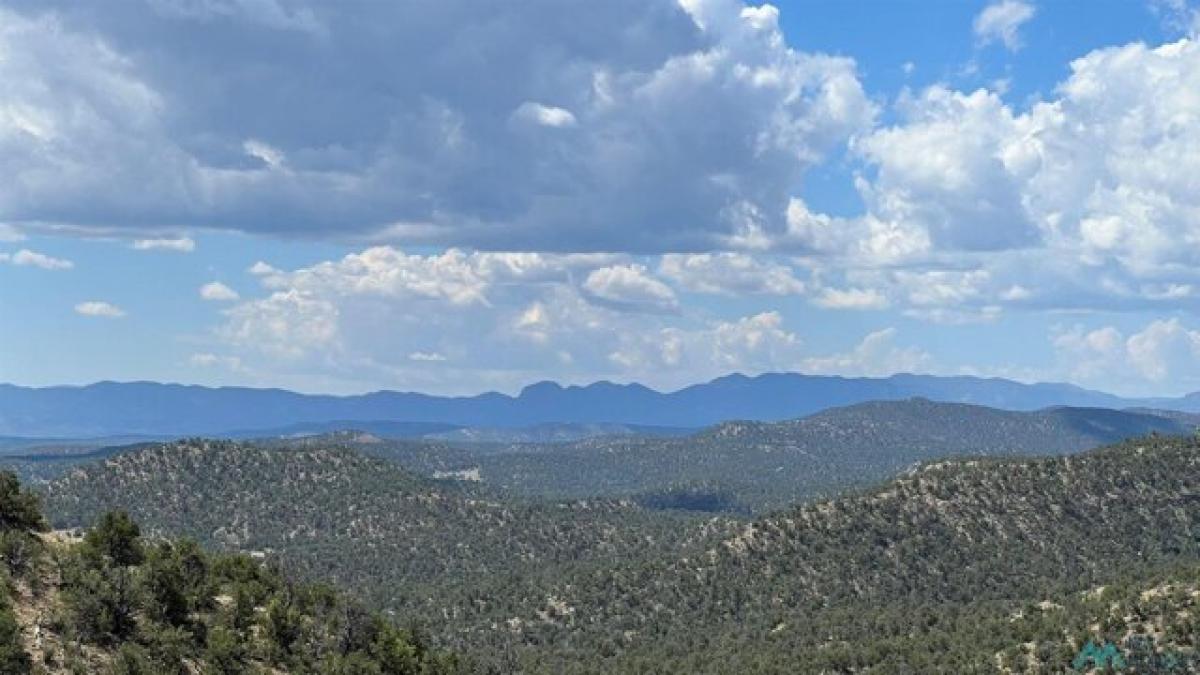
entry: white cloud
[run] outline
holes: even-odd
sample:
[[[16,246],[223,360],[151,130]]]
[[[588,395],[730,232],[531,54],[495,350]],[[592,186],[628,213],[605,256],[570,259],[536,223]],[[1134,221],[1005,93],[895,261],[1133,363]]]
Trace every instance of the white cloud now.
[[[1200,331],[1185,329],[1179,319],[1155,320],[1143,330],[1129,338],[1126,345],[1131,362],[1145,378],[1157,382],[1165,381],[1176,368],[1182,365],[1185,371],[1196,372],[1196,363],[1200,358]]]
[[[559,128],[574,126],[577,122],[576,117],[568,110],[560,107],[548,106],[539,103],[527,101],[517,108],[513,115],[517,118],[543,126]]]
[[[845,353],[808,358],[803,361],[802,368],[806,372],[820,374],[836,374],[852,376],[884,376],[899,372],[920,372],[928,370],[932,362],[932,356],[917,347],[899,347],[894,344],[897,331],[890,327],[867,334],[854,349]]]
[[[195,250],[195,241],[189,237],[179,237],[177,238],[162,238],[138,239],[133,242],[132,247],[136,250],[146,251],[151,250],[162,250],[187,253]]]
[[[517,333],[525,336],[536,343],[547,343],[552,326],[546,304],[540,301],[535,301],[519,313],[513,323],[513,328]]]
[[[588,297],[611,307],[633,311],[662,312],[675,312],[679,305],[675,293],[665,284],[649,275],[645,266],[636,264],[603,267],[590,272],[582,286]]]
[[[873,181],[860,183],[860,190],[871,209],[869,218],[860,227],[882,233],[894,232],[915,243],[901,247],[910,257],[935,249],[994,250],[1036,243],[1038,231],[1023,209],[1020,193],[1010,168],[1016,168],[1017,156],[1011,155],[1011,166],[1003,153],[1021,135],[1020,124],[998,96],[985,90],[964,94],[933,86],[917,97],[903,100],[900,109],[908,115],[907,123],[878,130],[858,140],[854,149],[878,170]],[[881,243],[876,247],[885,250],[895,245]]]
[[[1021,46],[1019,31],[1022,25],[1034,17],[1036,10],[1032,4],[1018,0],[1000,0],[988,5],[975,19],[973,27],[976,38],[983,44],[1002,42],[1009,51],[1017,51]]]
[[[255,276],[271,276],[280,274],[280,270],[279,270],[263,261],[260,260],[255,262],[252,266],[247,269],[248,273]]]
[[[1119,329],[1111,325],[1088,330],[1081,326],[1060,327],[1051,334],[1052,343],[1068,376],[1085,383],[1110,386],[1120,390],[1135,393],[1161,392],[1160,385],[1169,382],[1177,394],[1200,384],[1200,330],[1186,328],[1179,318],[1154,320],[1138,331],[1127,336]]]
[[[785,265],[764,262],[744,253],[723,252],[699,254],[666,254],[661,257],[658,273],[686,290],[697,292],[731,295],[752,294],[786,295],[804,293],[805,284],[795,277],[792,269]]]
[[[26,249],[22,249],[13,254],[0,253],[0,262],[7,262],[19,266],[32,266],[47,270],[65,270],[75,267],[72,261],[53,257]]]
[[[193,367],[210,368],[219,367],[234,372],[244,372],[241,359],[235,356],[226,356],[209,353],[197,353],[190,356],[189,362]]]
[[[430,362],[406,354],[437,354],[464,368],[496,369],[498,364],[483,355],[507,344],[521,354],[509,360],[534,362],[541,348],[530,351],[528,346],[547,344],[555,338],[598,329],[597,309],[579,293],[577,279],[587,278],[589,272],[621,259],[611,254],[554,254],[511,252],[466,252],[455,249],[428,255],[411,254],[385,245],[292,271],[279,270],[264,263],[251,268],[271,294],[268,298],[244,301],[226,313],[226,324],[218,331],[223,340],[244,348],[265,344],[264,353],[294,359],[322,355],[344,366],[351,361],[385,369]],[[636,292],[615,282],[604,293],[613,297],[625,291],[631,300]],[[427,345],[440,343],[447,338],[453,342],[431,353]]]
[[[203,285],[199,290],[199,294],[202,299],[210,301],[234,301],[240,298],[239,294],[236,291],[222,283],[214,281]]]
[[[796,249],[828,286],[871,287],[890,299],[945,318],[990,318],[1007,304],[1054,309],[1184,308],[1198,280],[1193,272],[1200,262],[1200,130],[1200,93],[1200,42],[1184,41],[1156,47],[1137,44],[1094,51],[1071,63],[1071,74],[1048,99],[1019,111],[990,91],[958,92],[941,85],[901,96],[896,105],[900,121],[855,138],[852,151],[867,164],[856,185],[868,209],[859,217],[835,217],[811,211],[799,198],[790,202],[787,232],[771,242],[774,246]],[[973,268],[975,277],[961,277],[964,264]],[[929,289],[917,289],[913,280],[932,283]]]
[[[219,331],[220,336],[231,345],[285,359],[298,359],[337,347],[339,341],[338,308],[331,302],[294,289],[272,293],[267,297],[242,303],[226,311],[227,321]]]
[[[470,255],[456,249],[428,256],[410,255],[391,247],[372,247],[361,252],[349,254],[339,261],[325,262],[290,273],[275,273],[258,268],[265,284],[274,288],[293,288],[312,293],[349,295],[362,294],[395,298],[412,297],[443,300],[455,305],[487,304],[486,293],[491,280],[484,267],[489,258],[484,254]]]
[[[1017,302],[1030,299],[1034,296],[1034,292],[1025,286],[1018,284],[1013,284],[1003,291],[1000,296],[1002,300],[1013,302]]]
[[[1016,114],[993,95],[983,91],[964,94],[933,88],[909,103],[909,123],[873,134],[857,146],[880,171],[868,191],[881,218],[914,221],[929,233],[937,248],[989,250],[1035,245],[1060,249],[1082,263],[1095,265],[1111,259],[1134,274],[1172,262],[1195,261],[1191,246],[1179,244],[1200,239],[1196,225],[1200,202],[1191,177],[1200,166],[1193,151],[1200,146],[1200,119],[1186,113],[1200,104],[1200,44],[1183,42],[1154,49],[1139,45],[1096,51],[1072,63],[1072,76],[1059,87],[1060,99],[1035,105],[1028,113]]]
[[[686,382],[735,371],[752,373],[791,369],[799,360],[803,343],[800,337],[784,328],[782,316],[777,312],[764,312],[730,321],[717,321],[705,326],[692,329],[670,327],[638,334],[624,333],[619,347],[607,355],[610,361],[631,372],[647,372],[666,371],[675,373],[677,381]]]
[[[267,270],[259,277],[267,295],[242,299],[226,311],[212,338],[256,372],[315,372],[339,382],[364,381],[374,388],[396,382],[443,392],[470,392],[489,387],[507,390],[547,376],[561,381],[638,380],[659,387],[679,386],[732,371],[792,370],[805,357],[802,338],[786,326],[782,314],[773,310],[721,318],[708,311],[685,311],[680,298],[645,265],[611,255],[562,255],[542,253],[495,253],[451,251],[426,255],[410,254],[387,247],[373,247],[338,259],[295,270]],[[727,280],[720,285],[768,290],[772,284]],[[723,261],[715,255],[711,265],[742,270],[742,261]],[[771,264],[759,260],[756,270],[771,270]],[[789,290],[786,279],[777,290]]]
[[[814,303],[824,308],[835,309],[868,310],[887,308],[890,303],[886,297],[875,289],[867,288],[848,288],[844,289],[832,288],[824,288],[814,299]]]
[[[74,305],[75,312],[83,316],[109,318],[120,318],[126,315],[125,311],[117,306],[107,302],[101,301],[87,301]]]
[[[958,305],[968,302],[979,297],[982,292],[982,286],[991,280],[991,274],[985,270],[932,270],[918,271],[898,270],[894,276],[897,283],[906,290],[908,303],[920,307]]]
[[[802,343],[799,337],[783,328],[783,317],[777,312],[772,311],[741,318],[732,322],[720,322],[705,335],[712,342],[713,359],[718,365],[731,370],[744,370],[748,367],[763,370],[779,367],[787,367],[793,360]]]
[[[243,142],[243,150],[246,155],[259,160],[272,169],[279,169],[283,167],[284,161],[284,155],[282,151],[264,142],[258,140],[250,139]]]

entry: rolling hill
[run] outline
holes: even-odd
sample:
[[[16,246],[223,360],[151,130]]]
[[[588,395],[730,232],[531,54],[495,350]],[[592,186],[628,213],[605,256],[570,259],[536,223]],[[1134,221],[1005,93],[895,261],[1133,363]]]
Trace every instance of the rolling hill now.
[[[370,600],[380,607],[429,618],[441,615],[451,597],[470,592],[469,580],[528,585],[571,568],[640,557],[645,551],[689,545],[686,519],[645,511],[629,501],[536,502],[506,499],[468,484],[426,480],[386,462],[345,449],[314,444],[271,447],[225,441],[192,440],[154,446],[120,454],[70,471],[44,488],[47,513],[56,527],[78,527],[106,510],[123,509],[145,525],[148,534],[186,535],[218,550],[250,550],[275,554],[309,578],[332,581],[350,589],[369,589]]]
[[[651,662],[666,672],[994,672],[998,662],[1041,661],[1015,672],[1065,672],[1088,640],[1127,647],[1130,636],[1148,637],[1154,654],[1172,653],[1196,663],[1197,596],[1189,594],[1200,568],[1200,447],[1194,439],[1147,438],[1073,457],[1052,459],[964,460],[932,463],[869,491],[805,505],[748,523],[701,555],[688,554],[651,566],[628,566],[561,581],[543,592],[573,609],[549,626],[532,607],[519,617],[523,643],[588,643],[599,655],[609,650],[613,672],[635,672]],[[1114,603],[1152,605],[1159,592],[1165,596],[1155,614],[1125,616]],[[1066,614],[1047,612],[1056,605],[1072,607]]]
[[[1094,655],[1111,643],[1133,659],[1130,637],[1151,637],[1150,657],[1195,658],[1191,612],[1197,597],[1187,594],[1200,566],[1200,446],[1196,439],[1153,436],[1082,454],[1055,458],[967,458],[926,463],[876,487],[798,506],[744,522],[719,518],[683,519],[617,502],[526,504],[503,500],[479,488],[431,483],[341,448],[271,448],[195,441],[126,453],[68,475],[47,488],[47,508],[56,522],[69,525],[112,505],[130,508],[152,532],[193,534],[214,545],[271,550],[309,576],[329,578],[385,609],[408,610],[425,619],[443,644],[498,663],[502,672],[947,672],[993,672],[999,664],[1024,664],[1014,672],[1064,672],[1092,640]],[[1125,616],[1119,609],[1138,606],[1159,614]]]
[[[386,457],[426,475],[468,475],[492,486],[521,494],[569,498],[619,497],[642,498],[659,505],[761,511],[885,479],[918,462],[954,456],[1063,455],[1149,433],[1190,434],[1196,428],[1185,421],[1152,414],[1089,408],[1056,408],[1031,412],[1015,412],[977,406],[916,399],[904,401],[879,401],[831,409],[801,419],[777,423],[727,422],[686,437],[598,437],[565,444],[511,444],[501,447],[444,446],[378,439],[354,446],[369,454]]]

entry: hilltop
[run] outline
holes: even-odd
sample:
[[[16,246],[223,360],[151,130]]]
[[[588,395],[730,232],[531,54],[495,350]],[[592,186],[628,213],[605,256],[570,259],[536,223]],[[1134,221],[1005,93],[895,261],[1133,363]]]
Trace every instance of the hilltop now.
[[[689,436],[658,438],[631,436],[589,438],[566,444],[511,444],[478,448],[375,439],[373,443],[355,445],[365,453],[387,457],[413,470],[432,475],[470,474],[484,483],[521,494],[566,498],[629,497],[653,504],[759,512],[882,480],[919,462],[955,456],[1023,456],[1068,454],[1146,434],[1187,435],[1196,429],[1183,418],[1173,419],[1149,413],[1090,408],[1055,408],[1031,412],[1005,411],[982,406],[914,400],[871,402],[827,410],[802,419],[773,423],[743,421],[723,423]]]

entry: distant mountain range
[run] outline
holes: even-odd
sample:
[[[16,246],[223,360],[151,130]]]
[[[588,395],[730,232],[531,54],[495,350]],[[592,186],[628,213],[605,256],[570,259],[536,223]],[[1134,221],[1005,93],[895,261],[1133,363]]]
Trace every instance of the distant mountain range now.
[[[155,435],[222,435],[327,422],[384,421],[496,428],[512,428],[555,423],[617,424],[668,427],[701,427],[732,419],[774,421],[800,417],[829,408],[874,400],[892,400],[921,397],[936,401],[968,403],[1012,410],[1034,410],[1058,405],[1115,408],[1141,407],[1200,412],[1200,393],[1169,399],[1130,399],[1059,383],[1026,384],[1004,379],[900,374],[884,378],[853,378],[776,373],[751,377],[735,374],[670,392],[659,392],[639,384],[594,383],[586,386],[563,386],[549,381],[530,385],[514,396],[491,392],[464,398],[389,391],[350,396],[308,395],[278,389],[220,388],[146,382],[103,382],[85,386],[27,387],[0,384],[0,435],[31,437],[91,437],[132,434]]]

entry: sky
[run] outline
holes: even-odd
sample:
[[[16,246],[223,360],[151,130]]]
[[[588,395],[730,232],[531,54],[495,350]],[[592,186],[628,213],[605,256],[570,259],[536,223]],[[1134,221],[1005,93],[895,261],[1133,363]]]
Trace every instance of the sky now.
[[[37,386],[144,380],[350,393],[389,389],[451,394],[517,390],[533,382],[635,381],[668,390],[733,372],[789,371],[856,376],[910,372],[1068,382],[1128,395],[1173,395],[1200,389],[1200,8],[1187,0],[795,0],[753,5],[731,0],[531,0],[517,3],[266,0],[130,0],[118,3],[0,0],[0,382]]]

